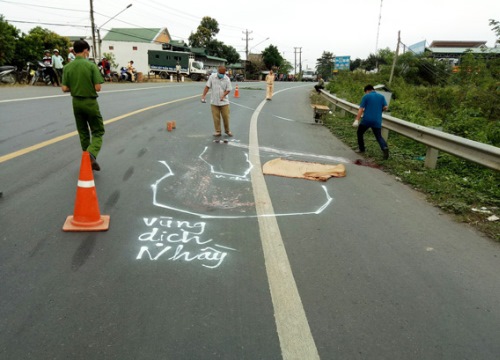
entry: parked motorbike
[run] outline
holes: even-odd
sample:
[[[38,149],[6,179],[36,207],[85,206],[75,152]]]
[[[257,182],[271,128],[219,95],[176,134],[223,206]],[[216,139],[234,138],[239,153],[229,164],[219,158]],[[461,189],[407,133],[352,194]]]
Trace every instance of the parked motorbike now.
[[[15,84],[17,81],[17,77],[16,73],[17,71],[17,67],[8,65],[6,66],[0,66],[0,82],[8,84]]]
[[[37,69],[31,80],[31,85],[35,85],[39,81],[43,82],[47,85],[51,85],[51,81],[50,76],[47,71],[45,65],[42,61],[38,61],[38,64]]]
[[[105,70],[102,65],[103,64],[99,63],[98,66],[100,72],[102,76],[105,81],[116,82],[118,82],[120,77],[116,71],[110,70],[110,72],[106,74]]]
[[[34,66],[34,64],[30,62],[27,62],[26,67],[21,70],[17,72],[17,82],[20,84],[29,84],[31,79],[35,73]]]
[[[127,68],[126,67],[122,67],[120,70],[120,74],[119,81],[128,81],[132,82],[132,80],[131,75],[127,72]],[[137,73],[134,73],[134,76],[136,80],[137,78]]]

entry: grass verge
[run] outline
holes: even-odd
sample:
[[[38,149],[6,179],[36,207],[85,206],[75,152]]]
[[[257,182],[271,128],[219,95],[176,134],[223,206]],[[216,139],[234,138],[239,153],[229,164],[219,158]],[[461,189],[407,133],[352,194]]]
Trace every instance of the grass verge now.
[[[474,163],[440,152],[437,169],[429,169],[424,166],[426,147],[402,136],[393,132],[389,134],[388,142],[390,150],[390,160],[383,161],[379,145],[369,130],[365,135],[366,150],[364,157],[380,166],[382,170],[395,176],[400,181],[425,194],[428,201],[454,217],[457,221],[469,224],[487,236],[495,241],[500,242],[500,220],[493,221],[487,220],[494,215],[500,217],[500,172],[488,169]],[[347,112],[342,117],[340,111],[333,111],[324,120],[324,124],[335,136],[353,149],[357,148],[356,130],[351,126],[355,116]],[[332,108],[332,104],[321,96],[311,91],[311,103],[325,105]]]

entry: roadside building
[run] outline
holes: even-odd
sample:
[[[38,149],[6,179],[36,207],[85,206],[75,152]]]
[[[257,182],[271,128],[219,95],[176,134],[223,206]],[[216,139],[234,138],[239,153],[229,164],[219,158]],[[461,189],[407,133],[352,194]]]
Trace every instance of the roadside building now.
[[[101,56],[105,53],[113,53],[115,60],[119,67],[125,66],[130,60],[134,60],[134,66],[138,72],[146,74],[149,72],[148,59],[148,50],[162,50],[162,45],[171,42],[171,37],[167,28],[113,28],[102,38],[101,49]]]
[[[485,58],[500,57],[500,48],[490,48],[486,46],[487,41],[458,41],[436,40],[431,42],[431,44],[425,48],[428,56],[446,62],[452,66],[458,65],[461,57],[466,53],[471,53],[476,56]]]

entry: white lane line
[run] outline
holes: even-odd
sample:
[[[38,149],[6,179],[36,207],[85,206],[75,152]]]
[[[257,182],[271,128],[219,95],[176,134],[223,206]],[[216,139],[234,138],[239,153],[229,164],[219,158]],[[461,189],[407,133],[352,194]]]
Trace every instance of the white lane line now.
[[[35,97],[23,98],[12,99],[0,100],[0,103],[4,103],[24,101],[35,100],[47,99],[70,96],[69,92],[64,94],[56,95],[51,95]],[[175,85],[162,85],[164,86],[159,86],[139,88],[127,89],[108,90],[104,90],[99,93],[100,94],[112,93],[125,92],[133,91],[152,90],[163,88],[171,87]]]
[[[275,318],[283,359],[305,359],[310,360],[319,359],[319,355],[309,326],[286,252],[276,218],[272,216],[258,216],[260,234],[264,255],[267,275],[275,314]],[[261,168],[257,130],[257,123],[258,117],[266,101],[264,100],[252,115],[250,126],[249,147],[250,160],[253,165],[251,176],[257,214],[275,214]]]

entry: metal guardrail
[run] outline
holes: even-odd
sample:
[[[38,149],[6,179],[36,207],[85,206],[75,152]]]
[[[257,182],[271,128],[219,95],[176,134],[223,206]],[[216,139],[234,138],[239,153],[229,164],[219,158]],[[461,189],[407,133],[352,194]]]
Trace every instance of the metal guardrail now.
[[[396,118],[383,113],[383,120],[382,127],[386,129],[397,133],[421,143],[428,147],[425,166],[434,168],[437,161],[438,150],[451,154],[495,170],[500,171],[500,148],[463,138],[437,130],[429,128]],[[338,98],[329,93],[324,90],[321,90],[322,95],[333,104],[353,114],[358,114],[359,106]]]

